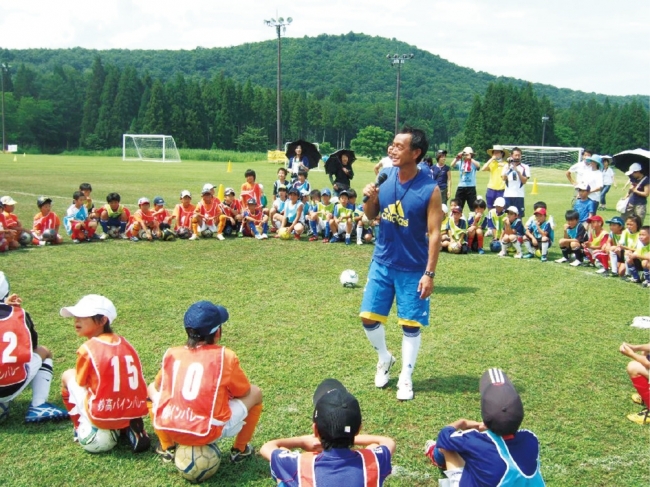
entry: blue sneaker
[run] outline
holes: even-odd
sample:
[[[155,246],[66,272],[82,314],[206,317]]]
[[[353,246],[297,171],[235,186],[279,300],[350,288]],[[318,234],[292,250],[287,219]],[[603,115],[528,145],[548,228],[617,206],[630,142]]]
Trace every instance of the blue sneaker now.
[[[351,240],[350,237],[346,237],[345,239],[345,243],[346,245],[350,245],[351,244]]]
[[[329,243],[335,243],[340,241],[339,237],[336,235],[334,235],[329,241]]]
[[[38,423],[48,421],[56,421],[69,419],[69,415],[67,411],[53,404],[47,402],[37,407],[30,406],[25,417],[25,423]]]
[[[531,253],[527,253],[523,255],[523,259],[532,259],[534,256],[535,255]]]
[[[8,418],[9,414],[9,403],[0,403],[0,422],[4,421]]]
[[[481,255],[485,254],[485,252],[481,247],[478,251],[478,254]]]

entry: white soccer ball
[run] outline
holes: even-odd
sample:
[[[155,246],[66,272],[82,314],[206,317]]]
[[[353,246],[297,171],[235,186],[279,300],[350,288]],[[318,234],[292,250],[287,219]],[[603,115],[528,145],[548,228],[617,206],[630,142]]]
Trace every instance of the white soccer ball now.
[[[342,272],[340,276],[340,283],[345,287],[351,288],[356,286],[359,280],[358,274],[354,270],[348,269]]]
[[[219,468],[221,460],[221,453],[216,443],[212,443],[204,446],[192,446],[178,445],[175,454],[175,465],[180,472],[182,477],[193,483],[199,483],[213,476]]]
[[[91,453],[98,453],[110,451],[112,449],[116,446],[119,436],[119,432],[115,430],[99,429],[94,426],[81,424],[77,430],[79,442],[83,449]]]
[[[213,231],[208,228],[201,232],[201,236],[204,238],[211,238],[213,235]]]
[[[118,238],[120,235],[120,227],[112,226],[114,227],[109,227],[108,236],[111,238]]]
[[[57,237],[57,232],[53,229],[46,229],[42,234],[42,240],[46,242],[52,242],[56,241]]]
[[[33,237],[30,233],[25,231],[20,234],[19,239],[18,239],[21,246],[26,246],[32,242]]]
[[[138,234],[138,238],[141,240],[145,240],[148,239],[147,232],[145,229],[141,229]]]
[[[448,247],[448,249],[449,253],[458,254],[460,254],[462,250],[462,245],[458,242],[451,242]]]

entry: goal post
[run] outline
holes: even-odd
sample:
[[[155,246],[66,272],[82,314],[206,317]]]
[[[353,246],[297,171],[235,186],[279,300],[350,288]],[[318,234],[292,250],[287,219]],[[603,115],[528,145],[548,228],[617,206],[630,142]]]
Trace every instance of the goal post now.
[[[522,150],[522,162],[530,166],[545,167],[567,168],[581,160],[584,148],[580,147],[561,147],[539,146],[504,145],[505,149],[512,150],[515,146]]]
[[[173,137],[169,135],[135,134],[123,134],[123,161],[136,160],[158,162],[181,162],[180,154],[178,150]]]

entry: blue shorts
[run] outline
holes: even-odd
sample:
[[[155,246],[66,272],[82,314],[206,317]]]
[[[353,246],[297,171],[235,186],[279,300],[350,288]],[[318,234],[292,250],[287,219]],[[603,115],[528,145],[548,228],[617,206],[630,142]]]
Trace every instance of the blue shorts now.
[[[503,197],[504,190],[496,190],[489,188],[487,188],[486,197],[486,201],[488,209],[492,209],[494,206],[494,201],[499,197]]]
[[[108,220],[106,222],[109,227],[120,227],[120,226],[122,223],[118,216],[118,218],[108,218]],[[128,222],[123,222],[126,223]]]
[[[523,218],[525,216],[525,212],[524,197],[505,197],[506,207],[514,206],[518,208],[519,212],[519,218]]]
[[[397,302],[398,325],[416,327],[429,325],[430,298],[421,299],[418,290],[418,286],[423,273],[419,271],[413,272],[396,270],[377,263],[373,259],[368,274],[368,278],[361,306],[360,317],[386,324],[386,322],[395,297]]]

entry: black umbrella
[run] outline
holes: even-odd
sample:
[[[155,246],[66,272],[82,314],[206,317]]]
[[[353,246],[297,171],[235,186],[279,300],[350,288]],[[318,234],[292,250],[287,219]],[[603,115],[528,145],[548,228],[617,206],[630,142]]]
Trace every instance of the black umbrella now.
[[[348,164],[351,165],[356,160],[356,156],[354,151],[347,149],[340,149],[330,155],[325,165],[325,170],[327,174],[335,174],[338,164],[341,160],[341,158],[344,154],[348,156]]]
[[[287,150],[285,154],[288,159],[290,159],[295,156],[295,150],[298,145],[302,148],[302,156],[307,158],[308,162],[309,163],[305,165],[310,169],[317,168],[321,157],[320,153],[314,144],[303,140],[299,140],[292,142],[287,146]]]
[[[646,176],[650,176],[650,151],[638,148],[640,149],[623,151],[613,156],[613,160],[614,166],[624,172],[628,172],[632,163],[639,163],[642,169],[642,173]]]

